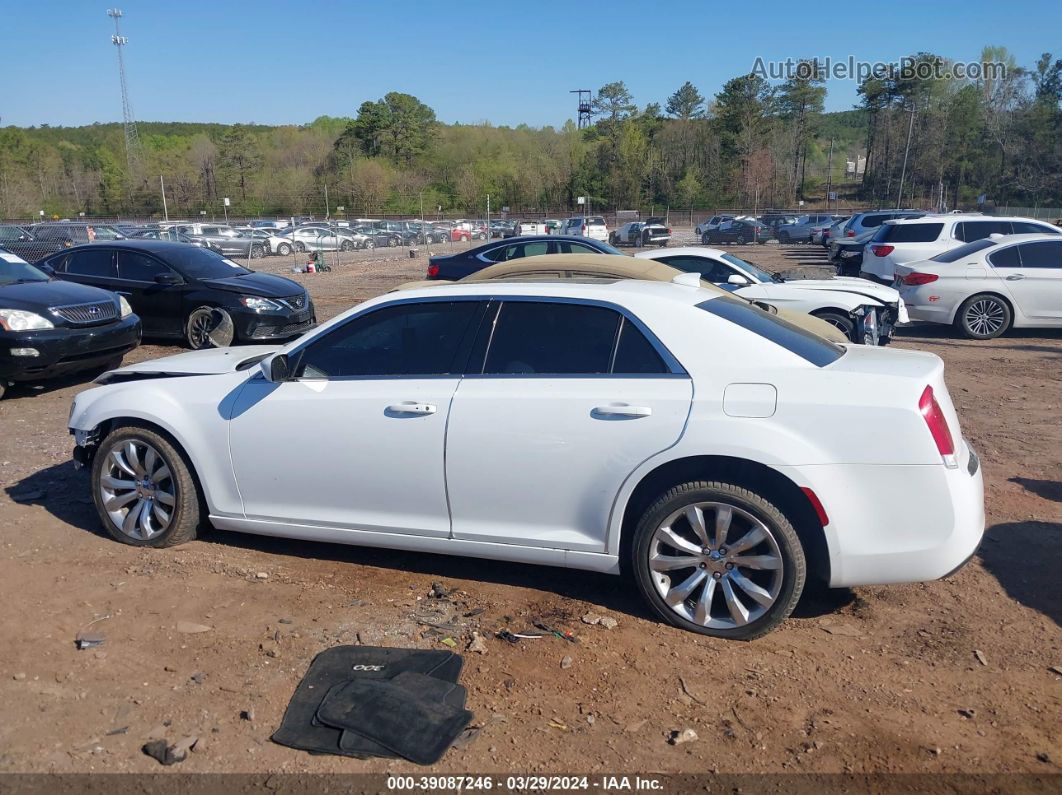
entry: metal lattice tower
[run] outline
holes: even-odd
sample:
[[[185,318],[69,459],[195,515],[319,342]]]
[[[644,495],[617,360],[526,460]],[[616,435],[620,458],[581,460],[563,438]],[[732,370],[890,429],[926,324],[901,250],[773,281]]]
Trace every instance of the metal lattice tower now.
[[[128,39],[120,34],[120,19],[123,15],[122,10],[117,8],[107,9],[107,14],[114,19],[115,34],[110,38],[117,51],[122,101],[124,133],[127,161],[130,179],[135,179],[139,176],[142,150],[136,125],[128,94],[122,48],[128,43]]]
[[[568,93],[578,93],[578,121],[577,125],[580,130],[590,126],[592,117],[591,94],[590,90],[581,89],[579,90],[572,90]]]

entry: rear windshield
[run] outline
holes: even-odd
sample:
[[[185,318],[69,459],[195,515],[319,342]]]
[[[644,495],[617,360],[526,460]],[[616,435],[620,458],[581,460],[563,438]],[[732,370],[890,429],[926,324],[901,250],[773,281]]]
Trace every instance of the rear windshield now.
[[[982,250],[997,245],[994,240],[986,238],[970,242],[932,257],[931,261],[946,263],[951,263]]]
[[[843,355],[845,351],[843,347],[767,312],[751,303],[728,296],[722,296],[697,304],[698,308],[727,320],[782,347],[818,367],[829,365]]]
[[[589,217],[585,219],[587,225],[605,225],[605,221],[603,217]]]
[[[883,224],[873,238],[874,242],[903,243],[914,243],[931,242],[937,240],[943,228],[943,223],[913,223],[909,224]]]

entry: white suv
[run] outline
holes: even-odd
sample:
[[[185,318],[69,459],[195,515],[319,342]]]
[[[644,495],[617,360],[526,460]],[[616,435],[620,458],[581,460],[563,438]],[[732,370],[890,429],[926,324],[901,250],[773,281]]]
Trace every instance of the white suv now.
[[[891,284],[895,276],[895,266],[909,262],[925,260],[968,242],[987,238],[994,234],[1004,235],[1017,234],[1062,234],[1062,230],[1047,223],[1019,217],[993,217],[977,214],[951,214],[947,215],[927,215],[921,218],[892,220],[884,222],[865,247],[860,276]]]
[[[580,216],[570,218],[565,221],[558,234],[585,237],[608,243],[608,229],[604,218],[600,216]]]

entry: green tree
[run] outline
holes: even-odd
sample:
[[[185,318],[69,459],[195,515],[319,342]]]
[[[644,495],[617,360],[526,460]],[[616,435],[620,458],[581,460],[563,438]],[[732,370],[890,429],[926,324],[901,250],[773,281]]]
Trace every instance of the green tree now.
[[[603,116],[613,125],[630,117],[637,109],[631,93],[622,80],[605,84],[599,89],[596,96],[592,100],[591,105],[594,115]]]
[[[680,120],[687,121],[691,119],[702,118],[705,113],[705,99],[691,82],[687,81],[669,97],[666,103],[666,112],[671,116]]]
[[[248,180],[261,168],[262,158],[257,142],[245,125],[235,124],[224,133],[218,143],[218,169],[229,186],[238,188],[240,197],[243,202],[247,199]]]

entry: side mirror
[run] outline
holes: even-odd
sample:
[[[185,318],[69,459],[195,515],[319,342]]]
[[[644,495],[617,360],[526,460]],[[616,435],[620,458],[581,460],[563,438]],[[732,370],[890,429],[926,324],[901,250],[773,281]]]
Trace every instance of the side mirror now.
[[[746,277],[739,274],[733,274],[728,277],[727,282],[728,284],[741,286],[748,285],[750,282]]]
[[[157,284],[165,286],[174,286],[182,283],[182,279],[177,275],[173,273],[159,273],[154,278],[154,280]]]
[[[55,275],[55,270],[50,264],[39,262],[35,264],[35,268],[36,267],[50,277]]]
[[[266,380],[272,383],[281,383],[292,380],[292,375],[288,358],[286,354],[278,353],[262,361],[259,366],[262,373]]]

